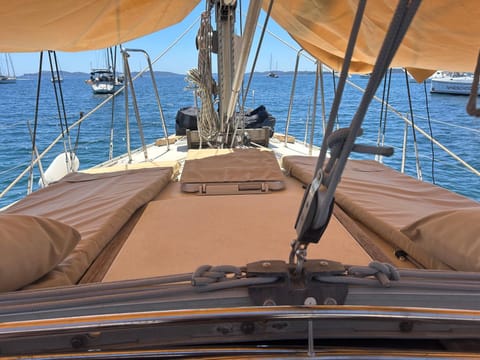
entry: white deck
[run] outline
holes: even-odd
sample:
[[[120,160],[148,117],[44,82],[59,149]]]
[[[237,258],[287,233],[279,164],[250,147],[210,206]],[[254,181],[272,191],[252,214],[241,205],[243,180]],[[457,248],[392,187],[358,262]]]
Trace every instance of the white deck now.
[[[126,154],[95,166],[92,170],[96,169],[113,167],[133,168],[138,165],[148,162],[155,163],[159,165],[170,165],[176,162],[180,165],[180,171],[187,156],[188,149],[186,137],[171,137],[177,140],[168,146],[162,145],[150,144],[146,146],[146,156],[142,148],[132,151],[130,156]],[[281,141],[277,138],[283,135],[276,134],[270,140],[269,147],[275,154],[279,161],[282,156],[291,155],[318,155],[319,151],[319,147],[312,147],[311,152],[308,145],[297,141],[285,144],[285,141]]]

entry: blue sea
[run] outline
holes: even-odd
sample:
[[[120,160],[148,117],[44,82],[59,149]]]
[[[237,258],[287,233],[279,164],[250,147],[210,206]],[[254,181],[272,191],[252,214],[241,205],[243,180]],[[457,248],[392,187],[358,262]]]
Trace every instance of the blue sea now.
[[[465,109],[467,96],[429,94],[429,82],[425,85],[406,80],[404,73],[393,73],[389,91],[390,104],[402,115],[410,119],[412,111],[415,124],[430,134],[447,148],[474,168],[480,171],[480,120],[467,115]],[[414,136],[416,140],[423,180],[432,182],[480,202],[480,177],[464,167],[419,132],[413,133],[411,127],[406,130],[403,120],[391,112],[381,117],[380,102],[373,101],[363,124],[363,134],[357,142],[373,145],[377,142],[379,122],[387,123],[383,132],[386,145],[395,147],[395,154],[383,162],[399,170],[401,165],[403,138],[407,132],[405,172],[416,177],[416,169]],[[6,188],[28,165],[32,157],[32,144],[28,124],[33,132],[36,106],[37,78],[34,74],[18,78],[16,84],[0,84],[0,191]],[[45,170],[53,159],[66,148],[76,147],[81,169],[86,168],[108,159],[112,127],[114,138],[112,155],[116,156],[126,152],[125,99],[122,93],[113,104],[109,103],[88,117],[80,126],[69,133],[71,142],[61,141],[43,158],[42,165]],[[106,95],[94,95],[85,81],[89,74],[65,73],[61,84],[64,107],[58,108],[49,74],[42,77],[36,134],[37,149],[40,154],[65,128],[64,113],[68,126],[78,120],[81,112],[86,114],[105,100]],[[284,133],[292,86],[293,73],[279,73],[279,78],[271,78],[262,73],[255,73],[245,101],[247,108],[254,108],[263,104],[276,119],[276,132]],[[158,73],[156,80],[169,134],[175,134],[175,116],[179,108],[194,105],[193,92],[188,86],[184,75]],[[293,103],[289,132],[298,139],[309,141],[310,135],[305,134],[306,130],[310,131],[313,108],[315,73],[305,72],[298,75]],[[150,76],[145,74],[134,82],[141,121],[146,143],[151,143],[164,136]],[[348,126],[362,95],[360,91],[351,86],[347,85],[338,117],[338,126]],[[27,191],[28,172],[20,182],[0,199],[0,207],[25,196]],[[331,73],[324,73],[324,99],[327,117],[332,103],[335,81]],[[141,145],[138,128],[130,98],[129,121],[132,149]],[[314,143],[320,145],[322,138],[322,95],[318,93]],[[348,80],[362,88],[367,84],[368,78],[354,75]],[[39,172],[37,166],[34,171],[34,189],[38,189]],[[378,90],[377,97],[383,98],[383,83]],[[411,111],[408,99],[407,83],[411,93]],[[356,158],[374,158],[366,155],[352,155]],[[429,114],[424,110],[428,103]]]

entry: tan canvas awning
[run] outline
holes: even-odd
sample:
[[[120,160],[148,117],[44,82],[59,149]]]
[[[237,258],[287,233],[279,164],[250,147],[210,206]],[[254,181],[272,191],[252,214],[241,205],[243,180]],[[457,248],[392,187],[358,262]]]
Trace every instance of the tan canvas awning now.
[[[478,35],[480,28],[480,7],[477,0],[424,0],[421,5],[405,38],[392,63],[393,67],[409,68],[410,72],[419,80],[427,77],[437,69],[473,72],[480,47],[480,39]],[[310,54],[333,69],[340,70],[358,2],[353,0],[316,0],[274,0],[272,11],[272,18],[289,33]],[[397,3],[391,0],[368,0],[350,71],[367,73],[371,71]],[[268,8],[269,0],[264,0],[264,9]]]
[[[147,35],[177,23],[190,13],[201,0],[59,0],[0,0],[0,52],[32,52],[44,50],[77,51],[91,50],[105,48]]]
[[[150,34],[181,21],[198,4],[198,0],[19,0],[0,0],[0,52],[30,52],[42,50],[83,51],[104,48]],[[424,0],[391,66],[408,68],[417,79],[425,78],[436,69],[473,72],[480,45],[480,7],[477,0]],[[272,18],[290,34],[303,48],[316,58],[336,70],[340,69],[353,20],[358,4],[358,0],[274,0]],[[368,0],[350,72],[370,72],[374,63],[397,2],[392,0]],[[268,8],[270,0],[264,0],[264,9]]]

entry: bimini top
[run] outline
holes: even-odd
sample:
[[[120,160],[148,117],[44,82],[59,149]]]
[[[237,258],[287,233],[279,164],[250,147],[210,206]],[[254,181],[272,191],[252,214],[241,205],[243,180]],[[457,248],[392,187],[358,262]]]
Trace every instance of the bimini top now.
[[[179,22],[197,6],[200,0],[85,0],[80,2],[76,0],[22,0],[16,1],[0,0],[2,11],[0,15],[0,52],[30,52],[44,50],[79,51],[105,48],[149,34]],[[433,69],[447,69],[453,71],[473,72],[480,45],[478,34],[480,27],[480,8],[477,0],[424,0],[421,5],[406,36],[391,65],[395,67],[407,67],[418,80],[431,74]],[[316,58],[334,69],[340,69],[359,0],[274,0],[271,17],[281,26],[307,51]],[[351,72],[367,72],[371,70],[397,2],[390,0],[372,0],[367,4],[351,67]],[[263,0],[263,7],[267,10],[271,0]]]

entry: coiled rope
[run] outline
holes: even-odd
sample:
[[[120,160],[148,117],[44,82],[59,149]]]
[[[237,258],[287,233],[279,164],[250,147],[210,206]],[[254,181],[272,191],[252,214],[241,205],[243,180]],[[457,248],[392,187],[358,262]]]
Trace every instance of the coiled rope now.
[[[213,104],[211,91],[206,86],[203,80],[203,78],[198,69],[192,69],[187,72],[187,80],[195,86],[197,94],[201,101],[201,103],[198,109],[197,118],[197,123],[200,139],[209,143],[213,142],[216,139],[219,132],[219,122],[218,115],[215,110]]]
[[[219,118],[217,113],[214,108],[214,99],[216,90],[216,86],[212,75],[211,66],[212,35],[213,31],[210,22],[210,15],[209,11],[204,11],[201,16],[201,22],[199,31],[197,35],[198,57],[198,69],[192,69],[187,72],[187,80],[196,89],[196,93],[199,97],[201,101],[197,115],[197,125],[201,142],[205,141],[210,145],[217,138],[219,131]]]

